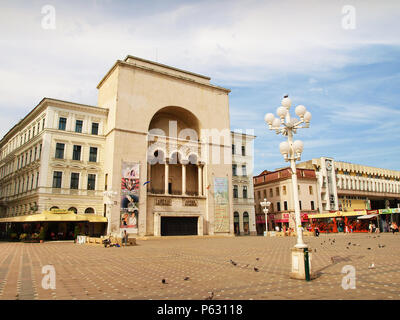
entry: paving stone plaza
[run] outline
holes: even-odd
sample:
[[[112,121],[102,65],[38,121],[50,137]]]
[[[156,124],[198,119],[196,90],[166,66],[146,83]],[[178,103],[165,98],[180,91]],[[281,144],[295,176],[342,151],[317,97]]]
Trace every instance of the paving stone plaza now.
[[[353,234],[349,235],[324,235],[304,238],[312,253],[312,268],[318,277],[310,282],[290,279],[290,248],[294,246],[296,239],[292,237],[262,237],[258,236],[240,237],[178,237],[138,239],[137,246],[105,248],[101,245],[87,244],[81,245],[70,242],[23,243],[13,242],[0,242],[0,299],[5,300],[50,300],[126,300],[203,300],[213,294],[213,300],[235,300],[342,299],[400,300],[400,234]],[[42,266],[53,265],[56,276],[56,289],[43,289],[42,284]],[[347,275],[341,272],[345,265],[353,266],[355,270],[355,289],[341,287],[343,279]]]

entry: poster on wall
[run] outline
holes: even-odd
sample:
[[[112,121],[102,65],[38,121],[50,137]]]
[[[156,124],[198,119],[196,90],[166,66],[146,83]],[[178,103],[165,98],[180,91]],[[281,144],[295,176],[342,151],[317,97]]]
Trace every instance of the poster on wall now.
[[[140,166],[139,163],[133,163],[123,162],[122,165],[121,192],[120,224],[120,228],[124,228],[129,229],[129,233],[138,233],[139,204],[140,178],[139,173]]]
[[[214,232],[224,232],[228,233],[230,231],[229,208],[228,178],[222,178],[214,177],[214,193],[215,209],[214,228]]]

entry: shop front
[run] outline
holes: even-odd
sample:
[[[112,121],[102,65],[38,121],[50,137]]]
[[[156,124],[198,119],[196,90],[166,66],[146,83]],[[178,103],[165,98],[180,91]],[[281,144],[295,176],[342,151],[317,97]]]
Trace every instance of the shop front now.
[[[106,233],[107,218],[93,214],[76,214],[72,211],[56,209],[55,210],[47,211],[37,214],[4,218],[0,219],[0,225],[4,226],[5,232],[3,236],[8,239],[30,239],[34,240],[40,238],[43,240],[71,240],[75,239],[77,235],[86,235],[98,237]]]
[[[314,231],[317,226],[321,233],[339,233],[343,232],[348,233],[354,232],[359,233],[364,232],[368,232],[369,224],[370,222],[374,223],[374,217],[376,221],[375,210],[361,210],[359,211],[346,212],[340,211],[333,211],[328,213],[320,214],[315,214],[309,215],[311,222],[311,230]]]
[[[256,225],[257,235],[263,235],[265,230],[265,214],[259,214],[257,215],[256,216]]]

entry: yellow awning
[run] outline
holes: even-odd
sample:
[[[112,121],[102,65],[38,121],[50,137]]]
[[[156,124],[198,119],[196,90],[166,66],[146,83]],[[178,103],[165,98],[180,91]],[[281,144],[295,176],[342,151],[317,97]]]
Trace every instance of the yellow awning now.
[[[107,218],[99,215],[93,214],[83,214],[85,215],[80,215],[82,216],[90,222],[102,222],[106,223],[108,222]]]
[[[308,215],[308,219],[329,218],[341,217],[350,216],[362,216],[366,214],[366,211],[364,210],[360,211],[350,211],[348,212],[338,211],[330,213],[314,214]]]
[[[91,214],[75,214],[71,211],[64,211],[59,210],[55,211],[43,211],[42,213],[29,215],[20,216],[4,218],[0,219],[0,222],[83,222],[87,221],[92,222],[107,222],[107,218],[99,215]]]

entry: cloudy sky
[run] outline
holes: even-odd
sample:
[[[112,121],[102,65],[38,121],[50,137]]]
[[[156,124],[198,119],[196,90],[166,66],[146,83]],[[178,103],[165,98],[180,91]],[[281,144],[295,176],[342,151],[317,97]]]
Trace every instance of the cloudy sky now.
[[[255,174],[265,169],[271,170],[286,165],[279,153],[279,143],[284,139],[268,129],[263,121],[264,113],[276,111],[284,94],[289,94],[294,105],[304,104],[313,115],[310,128],[299,131],[296,137],[304,141],[303,160],[328,155],[337,160],[391,169],[400,170],[400,1],[336,0],[225,1],[46,1],[0,1],[0,48],[1,52],[0,73],[0,136],[4,135],[17,121],[23,117],[44,97],[49,97],[93,105],[97,103],[97,84],[117,59],[122,59],[129,54],[210,76],[212,83],[231,89],[230,99],[231,129],[253,129],[257,137],[255,143]],[[49,29],[51,22],[47,5],[55,10],[55,29]]]

